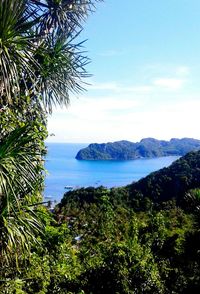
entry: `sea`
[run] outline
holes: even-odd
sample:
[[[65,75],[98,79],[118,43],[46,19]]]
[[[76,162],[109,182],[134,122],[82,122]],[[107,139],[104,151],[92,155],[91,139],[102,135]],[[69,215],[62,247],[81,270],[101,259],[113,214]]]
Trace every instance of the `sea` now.
[[[144,159],[117,161],[84,161],[76,160],[75,157],[78,151],[82,148],[86,147],[89,144],[51,143],[46,143],[47,149],[47,154],[45,158],[45,166],[47,173],[45,181],[44,200],[50,200],[58,203],[62,198],[67,189],[71,188],[76,189],[82,187],[92,186],[97,187],[102,185],[109,188],[114,187],[124,186],[133,182],[137,181],[152,172],[168,166],[179,157],[175,156],[162,157],[151,159]]]

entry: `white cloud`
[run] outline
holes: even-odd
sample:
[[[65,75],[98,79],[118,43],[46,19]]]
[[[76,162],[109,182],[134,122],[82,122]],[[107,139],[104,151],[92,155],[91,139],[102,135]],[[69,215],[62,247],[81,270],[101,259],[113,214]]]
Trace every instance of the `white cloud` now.
[[[191,69],[189,66],[185,65],[176,65],[168,63],[166,64],[154,63],[156,64],[150,64],[144,65],[141,69],[145,75],[146,72],[147,74],[153,76],[160,76],[158,75],[165,76],[186,76],[190,74],[191,70]]]
[[[150,85],[142,85],[128,86],[122,85],[116,82],[97,83],[94,82],[87,86],[88,91],[93,90],[105,91],[122,92],[122,93],[129,92],[135,92],[146,93],[152,91],[153,87]]]
[[[72,97],[71,104],[67,110],[63,109],[57,109],[49,120],[48,128],[50,133],[55,133],[56,137],[50,137],[48,141],[63,142],[104,142],[125,139],[133,141],[137,141],[144,137],[154,137],[160,139],[169,139],[172,137],[200,137],[199,132],[200,118],[199,114],[200,104],[199,95],[191,92],[187,95],[189,89],[187,83],[190,70],[187,66],[178,66],[173,68],[173,74],[159,73],[161,74],[150,76],[144,84],[142,78],[138,80],[140,82],[131,84],[130,81],[125,83],[115,81],[99,82],[89,81],[92,85],[88,87],[88,93],[78,99]]]
[[[180,101],[175,100],[172,104],[167,100],[163,99],[162,103],[156,104],[144,97],[135,95],[134,97],[128,96],[114,96],[100,97],[92,99],[87,97],[82,97],[81,99],[72,101],[71,105],[66,111],[62,110],[57,110],[49,120],[48,128],[51,133],[55,133],[55,137],[50,137],[48,141],[83,142],[104,142],[125,139],[132,141],[137,141],[144,137],[154,137],[160,139],[169,139],[172,137],[189,137],[200,138],[199,132],[200,118],[199,114],[200,104],[198,97],[191,97],[183,96]]]
[[[176,74],[180,76],[188,76],[190,73],[190,68],[187,66],[180,66],[176,68]]]
[[[135,80],[131,83],[130,79],[126,84],[115,81],[103,82],[98,82],[91,80],[87,88],[89,91],[94,90],[102,91],[123,92],[121,93],[127,92],[134,93],[138,92],[143,93],[149,93],[154,91],[158,91],[158,87],[168,90],[179,90],[183,88],[187,81],[191,70],[188,66],[183,65],[175,66],[168,65],[168,66],[161,65],[150,65],[144,68],[139,79],[139,83],[135,83]]]
[[[182,88],[185,82],[185,80],[184,79],[176,78],[157,78],[153,80],[153,85],[158,86],[162,88],[168,89],[171,90],[178,90]]]

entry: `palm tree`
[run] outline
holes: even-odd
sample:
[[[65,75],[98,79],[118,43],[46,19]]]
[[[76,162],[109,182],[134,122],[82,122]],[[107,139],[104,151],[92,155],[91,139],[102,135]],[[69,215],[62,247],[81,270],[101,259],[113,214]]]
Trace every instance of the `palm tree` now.
[[[34,202],[38,201],[43,183],[43,165],[41,161],[41,151],[38,147],[37,140],[41,141],[40,133],[35,132],[37,126],[29,125],[23,125],[25,127],[17,128],[8,135],[0,144],[0,237],[0,253],[2,266],[12,261],[13,259],[13,253],[15,253],[15,258],[17,261],[18,254],[29,250],[31,243],[36,241],[36,237],[35,233],[39,233],[41,229],[41,225],[32,205]]]
[[[82,43],[77,43],[76,39],[82,29],[82,22],[94,8],[94,3],[90,0],[1,0],[0,10],[0,131],[0,254],[2,262],[13,260],[13,251],[18,258],[21,252],[30,248],[31,241],[36,241],[36,234],[40,231],[41,226],[33,205],[40,198],[43,182],[43,174],[42,153],[44,149],[44,139],[46,132],[46,114],[51,113],[54,105],[66,106],[69,102],[69,93],[83,91],[82,78],[88,76],[85,67],[89,60],[82,51]]]
[[[82,90],[81,83],[83,77],[87,76],[85,66],[88,61],[88,57],[84,56],[81,50],[82,43],[74,44],[76,38],[79,34],[82,28],[81,23],[94,6],[90,0],[31,0],[2,0],[0,7],[0,95],[0,106],[10,105],[15,104],[20,105],[22,100],[33,105],[39,104],[44,111],[52,112],[52,104],[67,105],[69,101],[69,92],[76,92]]]

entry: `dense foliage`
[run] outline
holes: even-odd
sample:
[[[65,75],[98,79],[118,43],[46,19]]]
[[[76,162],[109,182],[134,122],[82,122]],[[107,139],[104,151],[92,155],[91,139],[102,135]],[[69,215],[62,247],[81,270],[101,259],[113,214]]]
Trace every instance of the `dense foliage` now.
[[[197,294],[200,290],[200,232],[199,228],[200,222],[200,183],[197,189],[187,189],[181,194],[187,205],[181,207],[173,197],[173,188],[169,192],[168,201],[156,201],[149,195],[139,199],[135,189],[135,203],[133,193],[129,187],[125,187],[108,189],[104,187],[92,188],[94,187],[83,188],[66,193],[61,201],[52,212],[48,212],[44,207],[38,207],[38,211],[45,225],[45,231],[43,235],[38,236],[38,241],[42,245],[38,246],[33,245],[31,253],[26,259],[26,266],[20,268],[17,275],[10,266],[6,272],[6,279],[1,280],[0,292],[12,294],[17,293],[38,293],[99,294],[159,293],[168,294],[190,293]],[[189,168],[187,176],[190,177],[190,168],[200,168],[197,153],[190,153],[167,169],[169,173],[173,165],[173,172],[177,167],[177,173],[186,160]]]
[[[133,184],[129,186],[130,193],[135,199],[135,192],[138,198],[148,197],[157,202],[166,201],[175,198],[179,205],[183,205],[183,198],[186,192],[190,189],[194,189],[199,187],[200,179],[200,150],[195,152],[191,152],[187,154],[183,157],[174,162],[171,166],[152,173],[146,177]]]
[[[87,61],[79,49],[81,45],[73,43],[81,29],[81,23],[94,6],[90,0],[2,0],[0,6],[0,223],[0,293],[5,294],[85,294],[101,294],[178,293],[191,293],[195,294],[200,292],[200,184],[200,152],[190,153],[175,163],[171,167],[152,174],[139,182],[126,187],[109,189],[103,187],[74,190],[65,194],[60,204],[52,212],[40,204],[44,173],[42,156],[45,152],[44,140],[46,136],[46,116],[55,104],[66,105],[69,100],[69,92],[81,90],[81,78],[87,75],[84,67]],[[154,145],[154,139],[143,141],[142,156],[146,154],[146,145]],[[186,151],[185,147],[181,145],[179,150]]]
[[[44,174],[43,157],[45,153],[44,141],[47,136],[47,115],[51,113],[55,105],[64,106],[68,105],[70,93],[82,91],[82,78],[88,76],[85,67],[89,60],[82,51],[82,44],[78,38],[82,28],[82,22],[86,19],[89,12],[93,11],[95,1],[82,0],[1,0],[0,5],[0,251],[1,267],[0,280],[4,282],[1,293],[23,293],[19,289],[22,282],[16,279],[17,275],[24,271],[20,268],[25,267],[35,245],[40,246],[39,236],[43,233],[44,227],[42,216],[37,207],[42,200],[42,194],[44,183]]]
[[[200,149],[200,140],[186,138],[180,139],[172,139],[169,141],[158,140],[151,138],[146,138],[137,143],[133,143],[128,141],[120,141],[112,143],[95,144],[91,144],[87,147],[80,150],[76,155],[76,159],[81,160],[130,160],[140,158],[153,158],[157,157],[174,155],[181,156],[185,155],[188,152],[198,150]]]

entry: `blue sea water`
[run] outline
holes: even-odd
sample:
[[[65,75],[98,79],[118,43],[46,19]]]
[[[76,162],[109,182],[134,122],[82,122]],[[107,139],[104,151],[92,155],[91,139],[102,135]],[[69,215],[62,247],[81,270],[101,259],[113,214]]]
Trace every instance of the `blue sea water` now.
[[[67,186],[72,186],[75,188],[81,187],[96,186],[96,187],[102,185],[106,187],[114,187],[126,185],[138,180],[152,172],[164,167],[168,166],[179,157],[173,156],[150,159],[143,159],[124,161],[79,161],[75,159],[77,152],[82,148],[86,147],[89,144],[79,144],[57,143],[46,143],[48,151],[45,162],[45,167],[49,173],[46,177],[45,184],[44,198],[53,200],[60,201],[66,191],[64,187]]]

